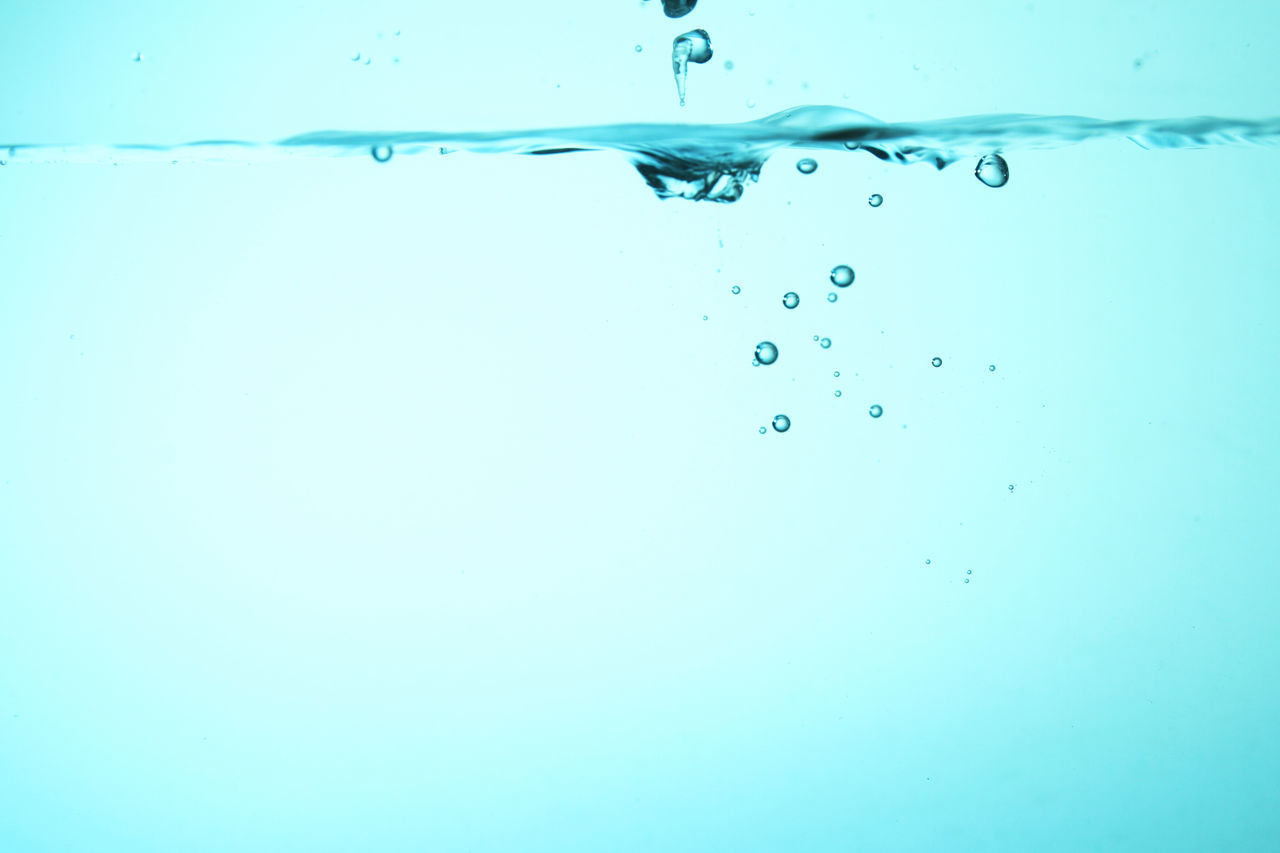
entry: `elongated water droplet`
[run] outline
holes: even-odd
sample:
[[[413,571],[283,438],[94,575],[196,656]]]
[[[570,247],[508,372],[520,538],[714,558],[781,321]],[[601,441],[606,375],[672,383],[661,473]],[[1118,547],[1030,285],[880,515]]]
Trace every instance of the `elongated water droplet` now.
[[[883,408],[878,404],[872,404],[869,409],[869,413],[872,418],[878,418],[882,416],[883,412]]]
[[[812,174],[817,170],[818,166],[816,160],[809,158],[805,158],[798,161],[796,165],[797,170],[803,174]]]
[[[797,307],[800,301],[798,294],[794,292],[788,292],[783,296],[782,303],[786,309],[793,309]]]
[[[670,18],[680,18],[690,13],[696,5],[697,0],[662,0],[664,13]]]
[[[830,277],[830,281],[838,287],[848,287],[855,279],[855,274],[853,269],[846,265],[838,265],[831,270]]]
[[[376,162],[384,163],[390,160],[393,154],[392,146],[388,145],[376,145],[371,148],[371,155]]]
[[[687,69],[689,63],[701,64],[710,60],[713,52],[711,47],[709,34],[704,29],[695,29],[674,38],[672,53],[672,65],[679,96],[680,105],[684,106],[686,102],[686,91]]]
[[[829,349],[831,345],[831,341],[828,337],[823,337],[820,341],[820,346],[824,349]]]
[[[882,195],[878,193],[876,193],[869,196],[868,201],[869,206],[876,208],[882,205],[884,199]]]
[[[769,341],[762,341],[755,349],[755,358],[762,364],[767,365],[771,365],[777,360],[779,353],[777,346]]]
[[[786,432],[791,427],[791,420],[786,414],[778,414],[772,421],[773,428],[779,433]]]
[[[939,357],[934,357],[931,362],[932,366],[936,367],[941,367],[942,363],[942,359]]]
[[[996,188],[1005,186],[1009,178],[1008,164],[1000,154],[987,154],[980,159],[975,169],[975,176],[986,186]]]

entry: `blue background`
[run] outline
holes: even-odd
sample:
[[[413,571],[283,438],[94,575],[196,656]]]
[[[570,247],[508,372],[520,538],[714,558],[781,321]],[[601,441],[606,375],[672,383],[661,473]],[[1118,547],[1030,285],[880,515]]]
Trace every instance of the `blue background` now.
[[[189,151],[87,159],[20,149],[0,171],[0,850],[1271,850],[1280,848],[1277,413],[1280,154],[1262,147],[1148,152],[1124,141],[1010,154],[1011,183],[991,191],[971,168],[888,167],[861,153],[817,151],[818,172],[802,176],[784,151],[734,206],[659,201],[618,155],[250,158]],[[1280,30],[1274,3],[702,3],[687,19],[668,21],[655,2],[568,3],[45,3],[2,6],[0,142],[83,145],[221,138],[264,140],[324,128],[466,130],[643,121],[742,121],[801,103],[846,105],[893,122],[1005,111],[1135,118],[1187,115],[1275,116]],[[695,25],[711,32],[715,58],[690,70],[688,107],[679,109],[670,72],[670,39]],[[827,271],[840,262],[857,269],[857,282],[829,304]],[[750,366],[760,339],[779,344],[776,365]],[[794,422],[787,435],[756,432],[780,411]]]

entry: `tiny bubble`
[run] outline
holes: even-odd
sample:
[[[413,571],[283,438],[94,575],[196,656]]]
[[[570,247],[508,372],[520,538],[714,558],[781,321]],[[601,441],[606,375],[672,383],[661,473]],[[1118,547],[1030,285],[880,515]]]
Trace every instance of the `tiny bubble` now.
[[[842,392],[839,390],[835,390],[834,392],[834,396],[838,398],[842,396]]]
[[[931,559],[927,558],[926,558],[924,562],[926,566],[931,564]]]
[[[882,194],[876,193],[869,196],[868,201],[869,206],[873,208],[877,208],[881,206],[884,200]]]
[[[760,426],[758,431],[761,435],[766,434],[767,430],[768,429],[764,426]]]
[[[942,363],[942,359],[936,356],[932,359],[931,364],[936,368],[941,367]]]
[[[837,301],[838,295],[834,292],[829,292],[827,296],[827,302],[833,303]]]
[[[970,581],[971,580],[967,577],[964,579],[964,583],[968,584]]]
[[[734,70],[735,66],[734,62],[731,60],[726,60],[724,64],[725,70],[730,71]]]
[[[637,43],[634,47],[634,51],[637,53],[641,53],[643,49],[642,45],[638,44]]]
[[[132,59],[136,64],[144,60],[144,56],[140,51],[135,53]]]
[[[1011,492],[1013,492],[1015,488],[1014,484],[1009,484],[1007,489]]]
[[[778,358],[779,352],[777,346],[773,343],[769,341],[761,341],[755,349],[755,357],[761,364],[770,365],[774,363]]]
[[[869,413],[872,418],[878,418],[882,416],[883,412],[883,408],[878,404],[873,404],[869,409]]]
[[[351,59],[352,62],[359,62],[363,55],[358,52],[352,56]]]
[[[972,570],[971,569],[967,569],[966,571],[966,575],[970,575],[972,574]]]
[[[736,295],[740,293],[741,289],[739,285],[735,285],[731,287],[731,292]]]
[[[839,378],[840,376],[840,371],[836,370],[832,373],[835,378]]]

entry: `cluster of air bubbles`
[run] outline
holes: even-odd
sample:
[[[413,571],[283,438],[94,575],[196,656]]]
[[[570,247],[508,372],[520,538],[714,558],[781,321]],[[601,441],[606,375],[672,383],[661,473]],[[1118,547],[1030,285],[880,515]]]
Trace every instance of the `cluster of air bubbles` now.
[[[833,303],[837,301],[838,297],[837,293],[833,292],[829,292],[827,296],[827,302]]]
[[[809,158],[804,158],[797,162],[796,167],[799,172],[806,175],[814,173],[818,167],[816,160]]]
[[[392,146],[388,145],[376,145],[371,147],[371,154],[374,160],[380,163],[384,163],[390,160],[393,154]]]
[[[777,361],[779,353],[777,346],[773,343],[769,341],[763,341],[755,347],[755,357],[761,365],[770,365]]]
[[[735,295],[740,294],[741,290],[740,286],[734,284],[731,288],[731,293]]]
[[[877,208],[881,206],[884,200],[882,194],[876,193],[869,196],[868,201],[869,206],[873,208]]]
[[[785,308],[789,309],[793,309],[797,307],[800,301],[800,298],[798,294],[794,292],[788,292],[783,296],[782,303]]]
[[[673,42],[672,55],[672,65],[679,96],[680,105],[684,106],[686,102],[686,91],[687,71],[689,63],[703,64],[711,59],[713,53],[708,32],[702,29],[695,29],[676,37]]]
[[[883,409],[881,405],[877,404],[872,404],[869,409],[869,415],[873,418],[880,418],[883,413]]]
[[[764,426],[760,426],[758,430],[761,435],[766,434],[767,430],[768,429]]]
[[[975,170],[975,176],[986,186],[996,188],[1005,186],[1009,179],[1009,170],[1007,162],[998,154],[993,153],[984,156],[979,160]]]
[[[778,414],[773,418],[772,425],[775,431],[782,433],[788,431],[791,426],[791,420],[786,414]]]
[[[642,45],[638,44],[637,43],[634,47],[635,52],[637,53],[641,53],[643,49]]]
[[[831,341],[830,338],[822,337],[819,342],[820,346],[824,349],[829,349],[831,345]]]
[[[838,265],[831,270],[830,275],[830,281],[838,287],[847,287],[852,284],[855,278],[855,274],[853,269],[847,265]]]
[[[942,363],[942,359],[935,356],[931,361],[932,366],[936,368],[941,367]]]
[[[931,563],[931,559],[927,557],[924,561],[925,565],[930,565]]]

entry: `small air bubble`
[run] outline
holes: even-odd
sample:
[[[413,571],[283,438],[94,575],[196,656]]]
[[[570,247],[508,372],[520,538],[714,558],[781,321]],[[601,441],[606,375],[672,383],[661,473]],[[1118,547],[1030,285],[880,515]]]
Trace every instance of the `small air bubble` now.
[[[986,186],[996,188],[1005,186],[1009,178],[1009,171],[1007,162],[998,154],[987,154],[980,159],[975,169],[975,176]]]
[[[777,361],[779,353],[777,346],[769,341],[762,341],[755,349],[755,356],[761,364],[770,365]]]
[[[797,170],[803,174],[812,174],[817,170],[818,166],[817,162],[811,158],[805,158],[798,161],[796,165]]]
[[[363,65],[367,66],[371,64],[371,57],[366,57],[363,62]]]
[[[708,315],[705,314],[701,316],[703,321],[707,321],[708,319]]]
[[[794,292],[788,292],[783,296],[782,303],[786,309],[793,309],[797,307],[800,301],[798,294]]]
[[[643,49],[642,45],[638,44],[637,43],[634,47],[634,51],[637,53],[641,53]]]
[[[868,201],[869,206],[873,208],[877,208],[881,206],[884,200],[882,194],[876,193],[869,196]]]
[[[393,154],[392,146],[388,145],[376,145],[371,147],[371,154],[374,160],[380,163],[384,163],[390,160]]]
[[[1015,488],[1014,484],[1009,484],[1007,489],[1011,492],[1013,492]]]
[[[997,367],[993,364],[989,364],[988,367],[988,371],[991,372],[995,372]]]
[[[833,376],[836,378],[840,378],[840,372],[841,371],[837,370],[833,372]]]
[[[823,337],[820,341],[820,346],[824,349],[829,349],[831,345],[831,341],[830,338]]]
[[[839,390],[835,390],[834,392],[834,396],[838,398],[842,396],[842,392]]]
[[[846,149],[851,150],[856,150],[860,148],[860,143],[852,140],[846,140],[843,144]]]
[[[939,357],[934,357],[931,362],[932,366],[936,368],[941,367],[942,363],[942,359]]]
[[[833,303],[837,301],[838,297],[837,293],[833,292],[829,292],[827,296],[827,302]]]
[[[740,293],[741,289],[739,285],[735,285],[731,287],[731,293],[736,295]]]
[[[758,431],[761,435],[766,434],[767,430],[768,429],[764,426],[760,426]]]
[[[788,431],[791,425],[791,420],[786,414],[779,414],[773,419],[772,423],[774,430],[780,433]]]
[[[848,287],[855,279],[855,274],[853,269],[847,265],[838,265],[831,270],[830,275],[830,281],[838,287]]]
[[[883,409],[881,405],[877,404],[872,404],[869,409],[869,415],[873,418],[880,418],[883,413]]]

